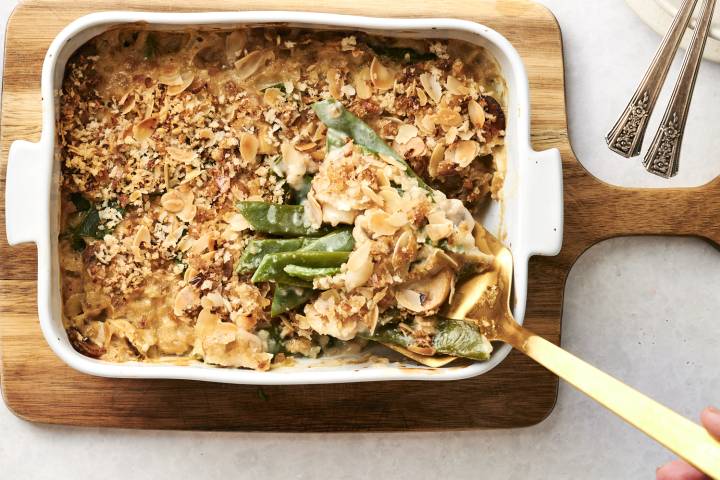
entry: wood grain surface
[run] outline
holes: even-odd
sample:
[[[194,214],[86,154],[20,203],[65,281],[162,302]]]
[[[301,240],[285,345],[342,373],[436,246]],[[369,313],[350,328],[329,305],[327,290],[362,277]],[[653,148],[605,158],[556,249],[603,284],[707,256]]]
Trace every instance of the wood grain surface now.
[[[139,428],[265,431],[376,431],[523,427],[538,423],[552,411],[556,400],[558,381],[553,375],[514,350],[500,366],[480,377],[456,382],[387,382],[317,386],[262,387],[212,384],[202,382],[104,379],[81,374],[64,365],[49,349],[40,331],[36,310],[36,252],[32,244],[9,248],[4,235],[4,208],[0,210],[0,354],[2,392],[8,407],[29,421],[78,425]],[[463,18],[483,23],[505,35],[519,51],[525,63],[531,83],[532,142],[535,149],[559,148],[563,158],[565,190],[565,233],[563,249],[556,258],[531,258],[526,326],[554,343],[559,343],[563,294],[566,277],[577,257],[592,244],[612,236],[643,234],[697,235],[716,241],[720,238],[720,225],[709,206],[717,203],[718,181],[694,189],[640,190],[615,187],[600,182],[584,170],[573,155],[568,140],[565,108],[561,34],[555,18],[544,7],[521,0],[415,0],[403,2],[334,0],[213,0],[174,2],[167,0],[78,0],[70,2],[55,0],[27,0],[16,9],[8,23],[0,132],[0,188],[4,192],[7,154],[10,143],[17,139],[38,140],[40,133],[40,68],[45,51],[56,34],[74,18],[99,10],[213,11],[226,10],[304,10],[379,16],[428,17],[437,16]]]

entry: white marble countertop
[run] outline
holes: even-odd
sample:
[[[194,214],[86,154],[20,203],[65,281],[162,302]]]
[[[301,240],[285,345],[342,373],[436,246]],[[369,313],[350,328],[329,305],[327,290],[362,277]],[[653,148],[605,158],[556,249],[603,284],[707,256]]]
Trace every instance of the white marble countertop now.
[[[268,434],[138,431],[57,427],[29,424],[15,417],[4,405],[0,405],[0,477],[5,479],[64,478],[203,478],[409,478],[584,479],[654,478],[655,468],[672,456],[659,446],[562,382],[557,405],[550,417],[537,426],[520,430],[381,434]],[[709,403],[720,404],[720,376],[718,370],[720,256],[712,246],[695,238],[618,238],[595,246],[578,261],[568,279],[564,305],[563,346],[692,419]],[[563,31],[567,71],[567,87],[571,141],[580,160],[594,174],[611,183],[630,186],[692,186],[707,182],[720,172],[720,88],[720,65],[703,63],[684,143],[681,173],[669,183],[646,174],[637,160],[627,160],[609,153],[603,139],[645,69],[660,39],[636,17],[621,0],[542,0],[557,16]],[[4,0],[0,5],[0,16],[3,27],[16,0]]]

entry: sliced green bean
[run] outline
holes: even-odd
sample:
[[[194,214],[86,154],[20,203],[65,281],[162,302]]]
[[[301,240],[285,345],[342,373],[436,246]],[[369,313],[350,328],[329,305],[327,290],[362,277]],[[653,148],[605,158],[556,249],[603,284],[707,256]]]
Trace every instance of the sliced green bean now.
[[[245,201],[237,203],[237,208],[243,216],[250,224],[256,232],[258,232],[281,236],[316,236],[321,235],[327,231],[327,228],[316,229],[305,223],[304,207],[297,205],[276,204],[272,203],[257,201]]]
[[[314,290],[310,288],[292,286],[281,284],[276,284],[271,306],[271,316],[275,317],[281,314],[294,309],[306,303],[314,294]]]
[[[346,262],[349,256],[350,252],[325,252],[303,251],[295,251],[266,255],[253,275],[252,280],[254,283],[268,281],[301,287],[312,287],[312,282],[307,281],[296,278],[288,274],[284,270],[285,266],[290,265],[296,265],[306,267],[339,267]]]
[[[317,277],[331,276],[339,273],[341,269],[338,267],[305,267],[291,264],[286,266],[283,268],[284,272],[291,276],[302,280],[311,281]]]
[[[429,191],[430,188],[411,168],[403,158],[382,140],[371,127],[347,110],[338,100],[323,100],[313,104],[312,107],[319,118],[329,129],[336,132],[328,132],[328,146],[335,147],[336,143],[341,136],[350,137],[358,145],[374,153],[388,156],[393,158],[403,165],[407,174],[417,179],[419,185]]]
[[[253,239],[248,243],[235,267],[235,273],[248,273],[257,269],[265,255],[274,253],[294,251],[302,248],[305,243],[305,238],[284,239]]]
[[[328,234],[322,237],[314,239],[307,239],[300,251],[346,252],[352,251],[355,243],[350,229],[342,229]]]

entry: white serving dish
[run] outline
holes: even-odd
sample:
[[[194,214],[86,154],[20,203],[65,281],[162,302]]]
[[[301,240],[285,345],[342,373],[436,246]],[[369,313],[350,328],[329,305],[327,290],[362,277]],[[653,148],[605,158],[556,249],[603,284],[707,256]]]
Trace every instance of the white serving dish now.
[[[482,220],[491,231],[505,233],[504,238],[515,257],[515,318],[522,324],[526,305],[528,258],[533,255],[556,255],[562,246],[563,204],[561,160],[557,148],[536,153],[530,146],[530,121],[528,80],[519,54],[503,36],[487,27],[472,22],[453,19],[391,19],[304,12],[258,11],[253,12],[180,13],[104,12],[85,16],[68,25],[53,41],[46,55],[42,71],[42,134],[39,142],[15,141],[10,148],[6,184],[6,225],[8,242],[12,245],[25,242],[36,243],[38,255],[38,310],[41,329],[50,347],[68,365],[85,373],[107,377],[183,379],[246,384],[307,384],[399,380],[457,380],[485,373],[500,363],[510,351],[509,345],[500,346],[489,361],[438,369],[422,368],[413,363],[342,363],[330,360],[301,360],[294,366],[264,372],[236,369],[215,368],[202,365],[178,365],[131,363],[117,364],[89,358],[75,351],[69,342],[61,321],[61,301],[58,257],[59,181],[60,166],[55,151],[56,92],[60,88],[66,63],[71,54],[86,41],[111,27],[126,23],[143,22],[154,28],[176,28],[180,26],[214,28],[226,28],[236,25],[287,24],[291,26],[324,29],[354,29],[387,36],[461,39],[486,47],[497,59],[508,86],[507,127],[507,171],[502,206],[493,203]]]

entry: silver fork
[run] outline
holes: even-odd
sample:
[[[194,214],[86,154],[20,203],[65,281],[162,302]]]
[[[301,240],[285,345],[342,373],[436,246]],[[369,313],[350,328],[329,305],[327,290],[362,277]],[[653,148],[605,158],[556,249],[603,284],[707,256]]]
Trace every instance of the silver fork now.
[[[607,144],[611,150],[625,157],[639,156],[648,121],[653,110],[665,80],[671,64],[696,6],[698,0],[685,0],[676,14],[669,30],[663,39],[646,73],[620,118],[606,137]]]
[[[685,56],[680,74],[657,132],[644,159],[643,164],[648,172],[666,178],[674,177],[678,171],[681,146],[689,109],[696,80],[714,11],[716,0],[704,0],[701,13],[696,25],[692,39]]]

